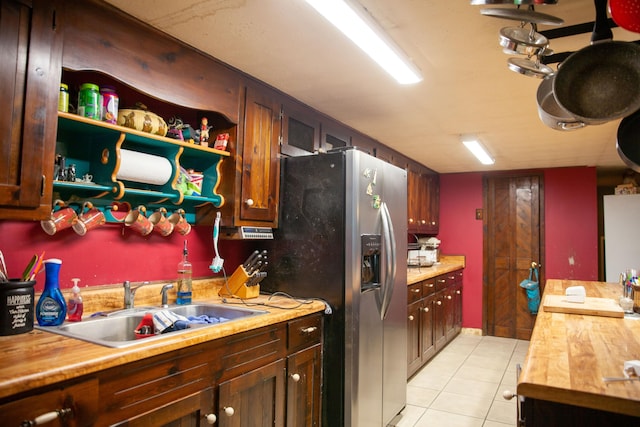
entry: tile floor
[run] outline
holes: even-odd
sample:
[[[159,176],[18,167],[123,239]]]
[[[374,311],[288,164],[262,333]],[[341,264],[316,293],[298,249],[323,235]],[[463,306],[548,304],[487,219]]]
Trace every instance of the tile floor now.
[[[395,427],[512,427],[516,425],[516,398],[509,401],[503,399],[502,394],[504,390],[516,391],[516,365],[524,361],[529,342],[521,340],[466,334],[462,333],[443,349],[426,365],[409,380],[407,391],[407,405]]]

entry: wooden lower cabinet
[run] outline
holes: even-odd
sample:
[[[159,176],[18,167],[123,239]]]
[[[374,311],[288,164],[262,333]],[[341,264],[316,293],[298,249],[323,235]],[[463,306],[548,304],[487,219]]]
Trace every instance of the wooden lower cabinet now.
[[[26,397],[14,399],[0,406],[0,412],[2,420],[2,425],[13,425],[17,426],[24,425],[37,425],[46,423],[51,426],[87,426],[95,424],[98,414],[98,396],[96,392],[99,381],[95,378],[86,378],[78,382],[70,382],[45,389]]]
[[[321,381],[322,359],[322,346],[318,344],[295,353],[287,357],[287,388],[286,427],[318,427],[320,423],[321,403]]]
[[[518,427],[564,427],[569,426],[592,427],[610,426],[623,427],[635,427],[640,425],[640,418],[622,414],[554,402],[544,400],[528,398],[524,398],[519,404],[519,411]]]
[[[164,426],[177,427],[214,425],[225,426],[250,426],[311,427],[320,425],[322,346],[323,319],[321,312],[311,315],[222,338],[97,372],[88,377],[83,377],[5,399],[0,408],[4,425],[19,425],[44,414],[63,414],[64,419],[47,424],[53,426]]]
[[[217,417],[213,408],[214,397],[212,388],[208,388],[202,391],[192,394],[160,408],[155,409],[149,412],[117,424],[118,427],[143,427],[152,426],[175,427],[193,427],[204,426],[213,424],[217,421]]]
[[[435,354],[443,348],[460,332],[462,323],[462,269],[454,272],[442,275],[413,284],[408,287],[407,335],[408,343],[407,361],[408,365],[407,371],[409,378],[429,361]]]
[[[285,427],[284,415],[285,411],[285,362],[282,358],[275,362],[224,382],[219,385],[218,424],[222,427],[239,427],[243,426],[268,427]],[[251,419],[251,422],[247,422],[247,418]]]

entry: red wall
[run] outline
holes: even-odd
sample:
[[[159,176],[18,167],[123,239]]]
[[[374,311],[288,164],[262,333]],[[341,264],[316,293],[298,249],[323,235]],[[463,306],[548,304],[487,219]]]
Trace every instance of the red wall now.
[[[45,258],[60,258],[63,262],[60,274],[60,283],[62,288],[68,288],[72,286],[70,279],[76,277],[81,279],[80,286],[122,283],[125,279],[133,282],[144,281],[175,280],[177,265],[181,258],[184,239],[188,240],[189,259],[193,265],[193,277],[221,276],[221,273],[214,275],[208,267],[214,255],[213,247],[212,226],[196,226],[186,237],[178,234],[162,237],[154,233],[148,236],[141,236],[119,224],[108,224],[90,231],[84,236],[79,236],[71,229],[63,230],[53,236],[47,235],[41,228],[39,222],[0,221],[0,246],[8,266],[9,275],[13,278],[18,277],[33,255],[45,251]],[[219,248],[228,276],[251,251],[250,242],[224,240],[219,242]],[[41,291],[44,286],[44,273],[37,277],[36,291]]]
[[[595,168],[586,168],[567,168],[549,169],[545,171],[545,238],[546,262],[543,266],[547,279],[552,278],[598,281],[598,243],[597,178]]]
[[[544,171],[545,223],[545,259],[541,260],[546,278],[557,278],[583,280],[598,280],[597,190],[596,169],[591,167],[549,169]],[[466,173],[462,174],[443,174],[440,178],[440,224],[441,253],[446,254],[458,254],[466,256],[466,267],[464,276],[463,311],[463,327],[482,328],[482,313],[483,245],[482,222],[475,219],[475,209],[483,207],[482,173]]]
[[[166,238],[153,234],[147,237],[138,236],[119,224],[109,224],[91,231],[86,236],[78,236],[69,228],[52,237],[45,234],[38,222],[0,221],[0,249],[4,254],[11,277],[18,277],[34,253],[46,252],[45,258],[57,257],[63,260],[61,272],[61,286],[69,289],[71,277],[79,277],[83,286],[90,285],[120,283],[125,280],[136,281],[174,280],[184,238],[178,235],[172,235]],[[544,174],[546,259],[542,261],[545,278],[564,278],[584,280],[597,280],[597,201],[595,168],[562,168],[546,170]],[[475,220],[475,210],[483,205],[482,174],[478,173],[441,174],[440,225],[441,253],[466,255],[463,302],[463,326],[471,328],[482,328],[482,270],[483,248],[482,221]],[[213,276],[208,267],[213,257],[212,226],[197,226],[187,237],[191,262],[194,266],[194,277]],[[220,241],[220,250],[229,276],[253,249],[259,249],[259,242],[227,241]],[[40,274],[35,291],[43,290],[44,275]]]
[[[463,279],[463,328],[482,328],[482,283],[483,261],[483,221],[475,219],[476,209],[481,209],[483,205],[483,192],[482,173],[466,173],[464,174],[445,174],[440,176],[440,232],[438,237],[442,242],[440,248],[442,254],[464,255],[466,262]]]

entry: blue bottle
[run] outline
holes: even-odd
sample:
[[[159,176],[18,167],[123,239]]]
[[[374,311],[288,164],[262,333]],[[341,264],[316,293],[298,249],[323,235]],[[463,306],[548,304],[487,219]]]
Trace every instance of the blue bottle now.
[[[44,260],[45,272],[46,276],[45,283],[45,288],[38,301],[35,312],[37,321],[40,326],[56,326],[62,324],[66,316],[66,304],[63,296],[59,288],[59,273],[62,262],[61,259],[53,259]]]

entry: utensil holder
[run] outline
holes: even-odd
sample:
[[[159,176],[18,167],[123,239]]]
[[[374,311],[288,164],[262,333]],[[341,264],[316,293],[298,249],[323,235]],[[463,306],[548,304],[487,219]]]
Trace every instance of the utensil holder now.
[[[6,336],[19,334],[29,332],[33,330],[34,322],[34,286],[37,281],[22,281],[18,279],[10,279],[9,282],[0,283],[0,336]]]

